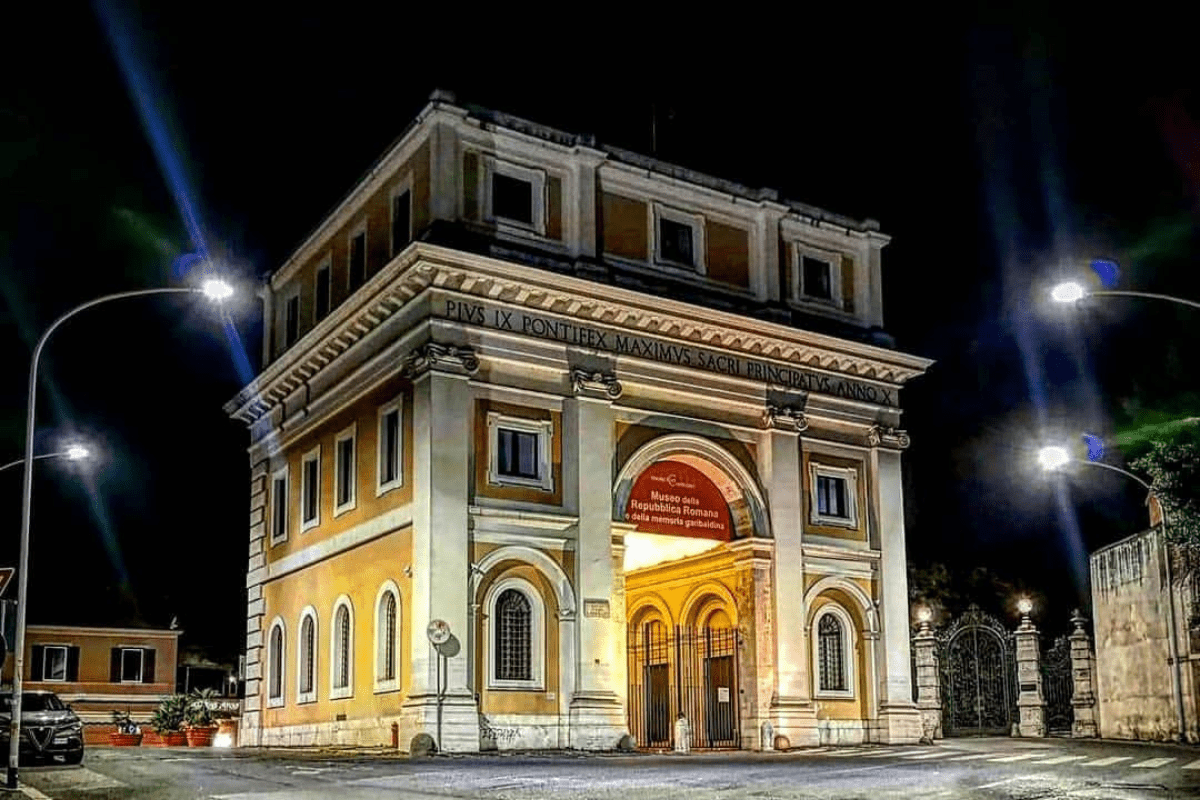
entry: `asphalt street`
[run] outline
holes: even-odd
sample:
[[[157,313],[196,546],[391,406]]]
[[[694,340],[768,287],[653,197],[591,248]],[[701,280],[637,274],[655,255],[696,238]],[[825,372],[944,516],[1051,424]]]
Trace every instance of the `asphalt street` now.
[[[784,800],[974,798],[1131,800],[1135,798],[1200,798],[1200,748],[1065,740],[970,739],[941,742],[934,746],[830,748],[782,753],[720,753],[676,755],[517,754],[437,757],[413,761],[389,752],[207,750],[94,747],[81,767],[26,767],[21,772],[26,796],[59,800],[325,800],[439,800],[443,798],[484,798],[488,800],[632,800],[636,798]]]

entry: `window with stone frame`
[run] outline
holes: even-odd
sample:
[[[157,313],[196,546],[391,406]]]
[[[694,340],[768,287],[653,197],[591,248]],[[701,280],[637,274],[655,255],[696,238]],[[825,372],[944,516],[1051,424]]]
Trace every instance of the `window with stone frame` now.
[[[332,677],[331,698],[349,697],[352,693],[353,618],[348,601],[343,600],[338,605],[334,614],[332,662]]]
[[[300,637],[300,672],[299,692],[302,697],[311,696],[315,693],[315,677],[316,665],[315,658],[316,636],[316,628],[314,618],[310,614],[304,616],[301,626]]]
[[[820,618],[817,627],[819,655],[819,690],[827,692],[844,692],[848,690],[843,624],[833,613],[825,613]]]
[[[529,599],[518,589],[505,589],[495,603],[496,624],[494,663],[494,678],[503,681],[532,681],[532,611]]]
[[[271,630],[269,637],[267,652],[268,670],[268,705],[282,705],[283,699],[283,676],[284,636],[282,624],[276,624]]]

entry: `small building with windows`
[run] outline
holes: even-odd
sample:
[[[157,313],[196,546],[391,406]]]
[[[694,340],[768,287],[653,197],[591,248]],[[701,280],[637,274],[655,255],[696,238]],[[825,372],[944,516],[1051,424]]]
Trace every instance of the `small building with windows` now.
[[[134,721],[144,723],[162,700],[176,691],[175,674],[180,630],[139,628],[54,625],[29,625],[26,629],[23,689],[54,691],[65,703],[70,703],[85,725],[85,742],[105,744],[109,732],[115,729],[112,723],[112,711],[128,712]],[[5,682],[11,687],[12,655],[5,662]]]
[[[445,751],[527,748],[613,749],[627,735],[641,748],[671,748],[677,719],[687,719],[695,747],[759,749],[779,733],[794,746],[827,742],[914,742],[922,735],[911,691],[902,473],[901,387],[931,363],[896,350],[882,329],[882,251],[888,240],[879,227],[498,112],[463,105],[439,91],[400,138],[263,285],[263,372],[225,407],[250,428],[250,510],[245,703],[241,745],[385,744],[398,724],[401,746],[425,732]]]

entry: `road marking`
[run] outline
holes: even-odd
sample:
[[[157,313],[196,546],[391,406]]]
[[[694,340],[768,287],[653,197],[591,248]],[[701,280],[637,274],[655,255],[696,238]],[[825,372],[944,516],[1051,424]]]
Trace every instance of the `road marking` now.
[[[1200,769],[1200,758],[1181,767],[1181,769],[1190,770],[1196,769]]]
[[[977,789],[983,789],[992,788],[1013,782],[1030,779],[1031,776],[1017,776],[1001,780],[975,787]]]
[[[872,753],[862,756],[865,758],[875,758],[894,757],[901,758],[909,755],[913,755],[926,752],[925,748],[916,750],[902,748],[897,750],[887,749],[881,752]]]
[[[949,750],[943,750],[931,752],[921,753],[913,755],[909,755],[902,757],[908,760],[927,760],[937,758],[942,758],[952,755],[957,751]]]
[[[860,756],[873,751],[877,748],[853,748],[845,751],[841,749],[826,753],[830,757],[841,757]]]
[[[37,782],[47,790],[51,792],[66,791],[84,791],[125,787],[125,783],[85,767],[78,767],[69,769],[47,771],[37,773]]]
[[[23,783],[19,785],[19,789],[26,795],[34,800],[52,800],[52,798],[33,787]]]
[[[982,753],[978,754],[972,754],[954,757],[948,760],[955,761],[961,761],[976,760],[995,757],[999,754],[993,753]]]
[[[1044,765],[1053,765],[1065,763],[1072,761],[1081,760],[1088,758],[1088,756],[1070,755],[1066,756],[1058,756],[1044,760],[1029,762],[1033,764]]]
[[[1124,761],[1132,760],[1132,757],[1107,757],[1085,762],[1079,766],[1094,767],[1109,766]]]
[[[1161,767],[1176,760],[1174,757],[1162,757],[1160,758],[1156,758],[1129,765],[1132,768],[1144,768],[1151,769]]]
[[[1028,753],[1012,755],[989,759],[989,761],[999,763],[1008,763],[1028,760],[1045,756],[1047,752],[1039,752],[1035,753]]]

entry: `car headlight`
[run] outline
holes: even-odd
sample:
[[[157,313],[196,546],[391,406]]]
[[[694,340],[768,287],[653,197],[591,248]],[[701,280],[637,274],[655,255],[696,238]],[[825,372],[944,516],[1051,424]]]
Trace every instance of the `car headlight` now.
[[[82,723],[79,721],[75,721],[59,728],[58,733],[67,733],[82,734]]]

